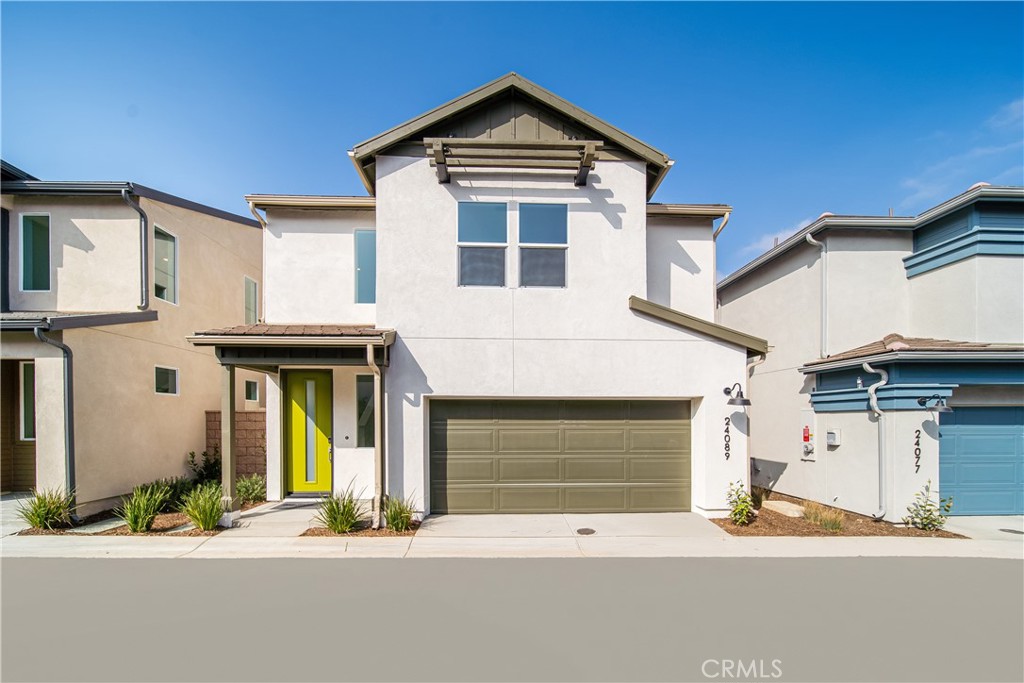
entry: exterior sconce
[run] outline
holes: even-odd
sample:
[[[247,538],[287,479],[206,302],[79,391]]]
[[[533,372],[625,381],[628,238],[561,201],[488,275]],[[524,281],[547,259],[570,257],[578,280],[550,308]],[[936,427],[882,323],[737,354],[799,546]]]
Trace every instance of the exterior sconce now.
[[[735,383],[732,387],[728,387],[724,388],[724,394],[730,397],[726,405],[737,406],[741,406],[745,407],[751,405],[751,401],[745,397],[739,383]]]
[[[934,400],[937,402],[928,410],[932,410],[937,413],[949,413],[953,411],[953,409],[947,406],[944,399],[937,394],[935,394],[929,397],[922,397],[917,399],[918,404],[923,407],[927,407],[927,402]]]

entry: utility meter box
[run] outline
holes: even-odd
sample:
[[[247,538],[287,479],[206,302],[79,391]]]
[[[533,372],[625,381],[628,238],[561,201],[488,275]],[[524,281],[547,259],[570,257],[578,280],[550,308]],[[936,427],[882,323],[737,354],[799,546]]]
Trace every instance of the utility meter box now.
[[[838,429],[829,429],[826,433],[826,443],[829,448],[838,448],[841,444],[841,431]]]

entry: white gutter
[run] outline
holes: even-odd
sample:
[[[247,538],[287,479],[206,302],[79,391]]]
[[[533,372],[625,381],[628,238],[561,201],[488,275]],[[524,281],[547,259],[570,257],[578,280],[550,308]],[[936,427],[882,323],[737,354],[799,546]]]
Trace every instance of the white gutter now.
[[[873,516],[875,521],[881,521],[887,513],[886,497],[885,438],[885,415],[879,408],[876,393],[878,389],[887,384],[888,380],[888,373],[880,369],[875,369],[865,362],[861,365],[865,372],[881,375],[880,381],[868,387],[869,405],[877,419],[878,441],[878,510]]]
[[[827,247],[824,242],[814,239],[809,232],[805,237],[808,244],[818,247],[820,251],[819,258],[820,270],[821,274],[820,279],[820,351],[819,356],[824,359],[828,357],[827,350],[828,346],[827,287]]]
[[[372,503],[372,528],[377,530],[380,526],[383,492],[383,482],[384,474],[382,441],[383,435],[382,424],[384,417],[382,394],[382,373],[374,358],[374,344],[366,344],[367,363],[374,375],[374,495]]]
[[[747,363],[746,368],[746,375],[748,378],[752,376],[752,372],[754,368],[762,364],[766,361],[766,354],[760,354],[757,358]]]
[[[874,363],[886,363],[907,360],[933,360],[1004,361],[1019,361],[1024,360],[1024,351],[1011,349],[1003,350],[992,350],[984,349],[976,352],[964,351],[957,352],[937,351],[896,351],[868,356],[844,359],[826,363],[814,363],[799,367],[798,371],[804,374],[814,373],[838,369],[857,367],[866,361]]]
[[[349,336],[345,337],[333,336],[283,336],[261,335],[196,335],[186,336],[186,340],[197,346],[208,346],[212,345],[231,346],[322,346],[330,347],[347,346],[362,346],[368,343],[384,346],[390,346],[396,334],[392,331],[387,331],[378,335],[368,336]]]
[[[141,204],[136,204],[130,198],[131,189],[123,188],[120,195],[126,204],[139,214],[140,268],[140,303],[137,308],[145,312],[149,307],[149,248],[148,244],[149,222],[147,213],[141,208]]]
[[[714,231],[713,236],[713,241],[717,239],[720,234],[724,229],[728,223],[730,219],[731,215],[731,211],[726,211],[724,214],[723,219],[718,228]]]

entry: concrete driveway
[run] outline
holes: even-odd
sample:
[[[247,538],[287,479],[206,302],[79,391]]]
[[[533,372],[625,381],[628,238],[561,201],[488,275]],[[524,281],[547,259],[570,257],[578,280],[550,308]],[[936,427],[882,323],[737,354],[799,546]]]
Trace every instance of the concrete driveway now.
[[[627,514],[522,514],[444,515],[428,517],[417,532],[419,538],[554,538],[597,537],[620,538],[624,537],[647,538],[723,538],[729,536],[722,529],[696,513],[631,513]]]
[[[5,493],[0,496],[0,536],[9,536],[29,527],[19,515],[18,512],[23,500],[31,497],[31,493]]]
[[[1004,516],[955,516],[948,519],[943,529],[951,532],[960,534],[969,538],[979,540],[1019,540],[1024,544],[1024,516],[1018,515],[1008,515]]]

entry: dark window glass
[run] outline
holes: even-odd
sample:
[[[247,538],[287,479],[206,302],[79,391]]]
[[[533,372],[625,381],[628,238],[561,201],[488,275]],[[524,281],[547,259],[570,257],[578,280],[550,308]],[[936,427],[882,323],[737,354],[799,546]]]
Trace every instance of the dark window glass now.
[[[566,249],[538,248],[521,248],[520,253],[520,285],[524,287],[566,287]]]
[[[496,286],[501,287],[505,285],[505,248],[469,247],[459,247],[459,284],[463,286]]]
[[[178,394],[177,371],[169,368],[155,367],[155,389],[156,393],[165,394]]]
[[[259,400],[258,392],[259,386],[258,381],[249,380],[245,380],[245,400],[254,402]]]
[[[42,291],[49,290],[50,286],[49,216],[23,216],[22,243],[22,291]]]
[[[356,380],[356,403],[357,421],[356,430],[357,434],[356,447],[371,447],[375,446],[374,411],[374,376],[357,375]]]

